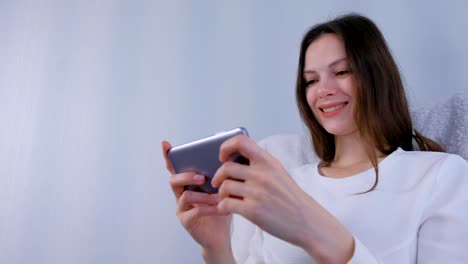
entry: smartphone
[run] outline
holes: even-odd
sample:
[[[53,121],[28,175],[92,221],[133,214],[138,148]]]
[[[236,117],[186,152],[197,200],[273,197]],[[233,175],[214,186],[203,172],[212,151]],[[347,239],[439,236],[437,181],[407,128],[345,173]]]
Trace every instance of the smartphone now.
[[[204,184],[199,186],[191,185],[185,186],[185,189],[195,191],[209,193],[217,193],[219,189],[211,187],[211,180],[215,173],[222,164],[219,160],[219,153],[221,144],[228,139],[238,135],[244,135],[248,136],[248,132],[244,127],[239,127],[234,129],[217,133],[211,136],[178,146],[171,148],[168,152],[168,157],[176,173],[193,172],[205,176],[205,180]],[[248,160],[240,155],[235,153],[230,159],[239,163],[248,165]]]

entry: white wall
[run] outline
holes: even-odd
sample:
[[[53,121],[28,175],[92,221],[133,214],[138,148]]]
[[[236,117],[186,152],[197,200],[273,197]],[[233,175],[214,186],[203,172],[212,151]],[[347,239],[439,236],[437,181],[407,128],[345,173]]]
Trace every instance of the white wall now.
[[[313,24],[349,11],[357,11],[369,16],[381,27],[401,68],[413,105],[424,104],[468,87],[468,42],[466,14],[468,5],[465,1],[437,3],[404,1],[213,1],[90,1],[0,1],[0,263],[200,263],[199,249],[181,228],[175,215],[175,206],[160,152],[160,141],[165,138],[177,144],[241,125],[247,127],[255,140],[277,133],[302,131],[294,100],[294,81],[299,43],[303,33]]]

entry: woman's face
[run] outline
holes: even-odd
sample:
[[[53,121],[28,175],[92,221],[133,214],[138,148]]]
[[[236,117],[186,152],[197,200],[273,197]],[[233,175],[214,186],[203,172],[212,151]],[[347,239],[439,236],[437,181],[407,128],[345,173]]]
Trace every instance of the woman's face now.
[[[334,34],[324,34],[310,44],[306,51],[303,75],[307,85],[306,92],[306,96],[308,104],[317,120],[325,130],[334,135],[345,135],[357,131],[357,128],[354,117],[354,112],[356,101],[356,81],[354,76],[350,69],[344,44],[340,37]]]

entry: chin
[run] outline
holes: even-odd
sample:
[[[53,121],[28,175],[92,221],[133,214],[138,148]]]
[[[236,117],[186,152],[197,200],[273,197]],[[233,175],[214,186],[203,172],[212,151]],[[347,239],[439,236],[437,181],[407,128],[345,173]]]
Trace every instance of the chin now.
[[[348,128],[350,127],[334,126],[326,126],[324,127],[327,132],[336,136],[342,136],[347,135],[352,133],[357,129]]]
[[[327,132],[333,135],[337,136],[341,136],[345,134],[346,134],[339,130],[330,129],[326,129]]]

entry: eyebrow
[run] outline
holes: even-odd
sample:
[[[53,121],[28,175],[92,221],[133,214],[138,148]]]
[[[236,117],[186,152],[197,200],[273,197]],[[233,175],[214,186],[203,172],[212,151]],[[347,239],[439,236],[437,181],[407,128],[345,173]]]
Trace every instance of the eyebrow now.
[[[329,64],[328,67],[332,67],[344,61],[345,61],[349,60],[345,57],[345,58],[338,59]],[[304,73],[302,74],[311,73],[315,73],[315,71],[313,70],[307,70],[302,72]]]

